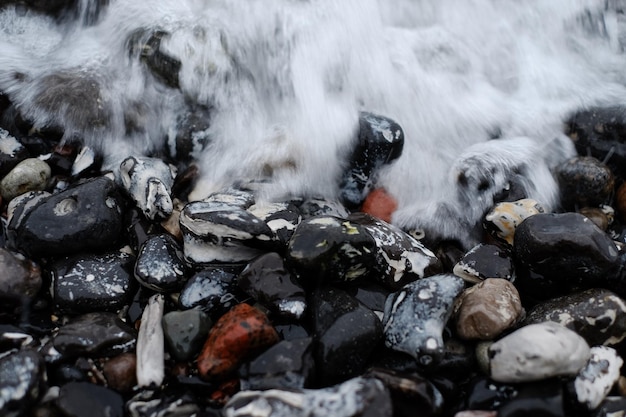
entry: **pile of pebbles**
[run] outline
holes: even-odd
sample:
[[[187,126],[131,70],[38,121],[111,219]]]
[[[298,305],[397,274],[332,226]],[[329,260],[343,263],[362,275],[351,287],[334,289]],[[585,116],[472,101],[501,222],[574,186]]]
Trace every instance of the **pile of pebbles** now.
[[[626,196],[623,135],[626,124],[625,109],[593,109],[573,115],[567,128],[581,155],[560,166],[556,173],[563,191],[563,212],[547,214],[539,202],[524,198],[497,202],[483,220],[484,240],[468,251],[451,242],[420,239],[367,212],[377,169],[401,155],[403,130],[391,120],[365,112],[361,117],[359,137],[340,185],[342,201],[302,198],[273,203],[256,202],[253,182],[220,191],[202,201],[185,202],[193,167],[175,177],[162,159],[132,157],[122,163],[120,180],[100,170],[97,157],[88,148],[0,130],[0,191],[3,206],[0,269],[0,416],[74,417],[163,416],[403,416],[509,417],[527,415],[604,417],[622,415],[626,409],[626,378],[622,372],[626,332]]]

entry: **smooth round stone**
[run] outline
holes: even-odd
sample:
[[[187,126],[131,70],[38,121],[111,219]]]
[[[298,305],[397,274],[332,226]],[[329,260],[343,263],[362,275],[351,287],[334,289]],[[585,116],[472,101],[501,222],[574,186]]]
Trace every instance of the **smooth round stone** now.
[[[272,346],[253,360],[240,368],[242,390],[287,389],[301,389],[309,387],[315,373],[315,364],[313,358],[313,339],[308,337],[294,340],[283,340]]]
[[[19,163],[28,157],[28,151],[16,138],[10,135],[8,131],[0,128],[0,178],[4,177]]]
[[[510,281],[514,281],[515,277],[513,260],[510,251],[506,250],[494,245],[484,244],[479,244],[466,253],[463,257],[453,268],[453,273],[468,282],[473,283],[478,283],[487,279],[499,278]]]
[[[17,164],[9,173],[4,176],[0,182],[0,193],[5,201],[9,201],[17,196],[30,191],[41,191],[45,189],[51,177],[51,170],[49,165],[45,162],[36,158],[28,158]]]
[[[510,383],[535,381],[558,376],[574,376],[583,368],[590,357],[590,349],[585,340],[576,333],[554,322],[546,322],[526,326],[521,328],[492,344],[489,349],[490,365],[490,377],[497,381]]]
[[[595,346],[590,349],[591,355],[589,361],[583,369],[581,369],[574,382],[576,396],[579,402],[586,405],[589,410],[597,408],[607,395],[618,380],[620,376],[620,369],[623,364],[623,360],[614,349],[604,346]]]
[[[186,283],[180,293],[178,300],[179,306],[183,309],[187,309],[198,308],[207,313],[211,319],[216,320],[234,306],[244,301],[248,296],[239,289],[236,279],[241,268],[235,268],[227,266],[212,266],[200,271],[190,278]]]
[[[347,166],[343,173],[339,185],[340,200],[349,208],[355,208],[361,205],[372,188],[378,171],[382,166],[390,163],[401,155],[404,143],[404,134],[402,128],[394,120],[372,113],[362,112],[359,116],[359,130],[357,140],[347,162]]]
[[[555,322],[574,331],[584,338],[590,346],[601,345],[615,345],[626,338],[626,301],[609,290],[597,288],[587,290],[566,295],[542,302],[533,307],[528,313],[523,322],[524,325],[533,324],[549,321]]]
[[[0,298],[21,302],[32,298],[36,296],[41,287],[42,283],[41,271],[38,265],[27,259],[21,254],[12,252],[6,249],[0,248],[0,278]]]
[[[44,394],[45,384],[45,372],[44,361],[35,351],[27,350],[22,350],[0,358],[0,415],[5,416],[14,416],[23,415],[36,404],[37,400]]]
[[[517,261],[517,276],[516,285],[522,294],[526,293],[540,299],[545,299],[577,287],[587,288],[607,285],[609,289],[617,290],[618,283],[613,283],[621,264],[617,247],[611,238],[586,217],[577,213],[563,213],[561,214],[537,214],[525,220],[516,230],[514,244],[514,256]]]
[[[484,220],[483,225],[487,232],[497,240],[512,245],[514,238],[516,228],[527,218],[536,214],[545,212],[544,208],[536,200],[530,199],[523,199],[513,202],[503,202],[496,204],[492,210],[486,215]]]
[[[164,315],[163,320],[163,325],[164,337],[170,353],[177,361],[186,361],[192,359],[199,351],[207,337],[211,324],[209,317],[204,312],[193,309],[182,311],[173,311]]]
[[[129,393],[137,383],[136,372],[137,359],[135,353],[124,353],[109,359],[104,363],[102,371],[104,376],[106,379],[108,387],[122,393]]]
[[[438,362],[444,353],[443,330],[453,311],[454,302],[464,289],[463,279],[450,274],[440,274],[413,282],[403,287],[400,291],[390,294],[386,301],[383,321],[385,338],[385,345],[391,349],[409,354],[423,365],[427,365]]]
[[[92,312],[74,318],[60,328],[53,340],[53,346],[60,354],[66,357],[77,356],[103,357],[120,354],[133,349],[136,343],[137,331],[118,318],[117,314],[102,312]]]
[[[313,325],[316,342],[315,357],[318,381],[326,385],[336,383],[359,375],[364,371],[376,349],[382,345],[383,337],[381,322],[374,313],[345,292],[336,288],[322,287],[313,293],[311,301],[311,311],[313,318]]]
[[[583,157],[576,157],[569,160],[557,167],[556,174],[561,192],[561,202],[565,209],[572,209],[576,207],[592,207],[610,203],[615,183],[615,178],[610,168],[596,158],[585,156]]]
[[[265,314],[259,310],[247,304],[238,304],[220,318],[211,329],[207,339],[197,360],[199,375],[205,380],[221,380],[232,374],[242,362],[252,355],[278,342],[278,335]]]
[[[50,274],[52,278],[52,295],[57,312],[68,314],[76,314],[87,313],[95,310],[102,311],[116,312],[131,301],[137,285],[132,274],[135,257],[124,252],[117,251],[101,255],[83,255],[55,262],[50,268]]]
[[[145,241],[138,254],[134,270],[134,276],[142,285],[152,290],[160,292],[169,292],[181,289],[186,281],[185,271],[186,267],[182,259],[182,250],[172,236],[165,234],[153,235]]]
[[[12,217],[7,230],[10,244],[33,257],[63,255],[70,255],[82,252],[106,250],[116,243],[120,238],[122,229],[122,212],[123,202],[116,186],[112,181],[104,177],[99,177],[71,187],[64,191],[39,199],[33,206],[25,207],[21,215]]]
[[[276,253],[268,253],[257,258],[250,262],[237,278],[237,285],[251,297],[277,315],[298,320],[302,317],[307,306],[305,291],[290,271],[286,268],[282,257]]]
[[[357,377],[332,387],[314,390],[288,390],[242,391],[233,396],[223,408],[224,417],[268,416],[277,417],[380,417],[389,417],[393,416],[391,400],[388,392],[378,379]]]
[[[65,416],[70,417],[124,417],[124,401],[121,395],[107,388],[86,382],[72,382],[62,386],[59,392],[59,396],[56,400],[56,405]]]
[[[469,340],[490,340],[495,338],[515,324],[520,318],[524,312],[517,288],[507,280],[494,278],[490,278],[464,291],[457,302],[456,313],[456,329],[459,337]]]

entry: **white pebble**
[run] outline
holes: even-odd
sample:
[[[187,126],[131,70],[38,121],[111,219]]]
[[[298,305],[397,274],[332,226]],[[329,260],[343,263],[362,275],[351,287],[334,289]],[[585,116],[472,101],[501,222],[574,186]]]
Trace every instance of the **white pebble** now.
[[[591,357],[586,365],[579,373],[574,382],[577,399],[581,403],[583,403],[591,410],[595,409],[606,397],[609,392],[620,376],[620,371],[623,361],[614,349],[604,346],[591,347]]]
[[[164,378],[164,336],[162,326],[162,320],[164,308],[164,297],[160,294],[154,294],[149,300],[143,312],[137,342],[136,352],[137,358],[136,373],[139,387],[153,385],[160,386]]]

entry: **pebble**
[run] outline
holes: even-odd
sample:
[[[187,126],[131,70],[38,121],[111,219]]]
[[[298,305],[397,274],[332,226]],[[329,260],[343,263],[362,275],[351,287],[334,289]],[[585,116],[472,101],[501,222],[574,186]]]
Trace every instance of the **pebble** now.
[[[164,307],[164,297],[160,294],[154,294],[149,300],[143,312],[137,338],[136,353],[137,358],[136,367],[137,382],[140,387],[149,386],[160,386],[164,378],[164,337],[162,323]]]
[[[579,291],[542,302],[530,309],[522,325],[533,324],[549,321],[555,322],[574,331],[584,338],[590,346],[603,345],[615,345],[626,338],[626,301],[611,291],[599,288],[593,288],[583,291]]]
[[[252,214],[265,222],[269,227],[280,243],[281,248],[286,246],[296,228],[302,219],[300,212],[294,204],[290,203],[269,203],[257,203],[249,207],[248,211]]]
[[[359,128],[357,141],[350,155],[347,159],[348,164],[339,182],[340,199],[346,207],[351,208],[359,207],[373,188],[378,170],[383,166],[390,163],[401,155],[404,143],[404,134],[402,128],[394,121],[388,118],[368,112],[362,112],[359,117]]]
[[[520,224],[527,218],[536,214],[545,212],[545,209],[536,200],[530,199],[522,199],[514,202],[503,202],[496,204],[492,210],[486,215],[484,220],[483,225],[487,232],[498,241],[507,243],[509,245],[513,244],[516,227]]]
[[[14,352],[0,358],[0,415],[9,417],[14,416],[25,415],[28,410],[34,406],[40,397],[44,394],[45,384],[45,370],[44,361],[37,352],[26,349],[20,351]]]
[[[134,268],[134,275],[138,282],[145,287],[158,292],[168,292],[181,290],[186,281],[186,266],[183,260],[183,255],[182,250],[173,237],[167,234],[158,234],[149,237],[140,248]]]
[[[99,177],[71,187],[64,191],[39,199],[30,206],[27,202],[22,214],[11,218],[7,230],[10,246],[16,248],[33,257],[61,255],[71,255],[87,251],[95,252],[109,249],[120,239],[122,230],[122,212],[123,202],[114,183],[105,177]]]
[[[453,273],[469,283],[479,283],[487,279],[499,278],[514,282],[515,276],[515,272],[514,263],[510,251],[495,245],[485,244],[481,243],[474,247],[463,256],[454,266]]]
[[[524,385],[520,386],[517,396],[498,409],[497,417],[503,417],[539,416],[556,417],[571,417],[571,414],[566,406],[566,396],[563,389],[562,384],[557,378],[544,381],[540,381],[533,384]]]
[[[235,306],[220,318],[211,329],[200,354],[197,359],[198,372],[201,377],[207,380],[220,380],[232,374],[244,360],[260,351],[269,347],[278,342],[278,334],[265,314],[256,308],[244,303]]]
[[[526,326],[519,329],[494,343],[489,347],[490,369],[490,377],[497,381],[513,383],[535,381],[558,376],[574,376],[583,368],[590,357],[590,349],[585,340],[576,333],[554,322],[546,322]]]
[[[8,173],[4,176],[0,182],[0,193],[3,199],[8,201],[26,192],[33,191],[42,191],[46,188],[51,177],[51,170],[49,165],[45,162],[37,158],[27,158],[20,162]]]
[[[298,207],[301,214],[304,219],[319,216],[329,216],[341,218],[347,218],[350,213],[343,204],[337,201],[320,198],[308,198],[302,202]]]
[[[516,231],[513,251],[517,264],[517,276],[516,285],[522,294],[527,293],[538,299],[546,299],[579,287],[587,288],[596,287],[601,283],[610,284],[609,289],[618,289],[620,285],[614,285],[613,281],[617,280],[616,273],[621,264],[617,247],[611,238],[586,217],[580,214],[571,212],[556,214],[537,214],[525,220]]]
[[[31,299],[37,295],[42,285],[42,281],[41,270],[39,266],[22,255],[0,247],[0,269],[2,272],[0,275],[0,299],[9,300],[20,302]]]
[[[571,210],[575,208],[588,207],[597,207],[597,206],[610,203],[613,194],[615,183],[615,178],[610,168],[594,157],[584,156],[586,157],[576,157],[569,160],[560,165],[556,170],[556,174],[561,192],[561,203],[565,209]]]
[[[393,214],[397,208],[397,202],[384,188],[376,188],[369,192],[360,210],[363,212],[380,219],[388,223],[391,223]]]
[[[124,353],[108,359],[103,365],[102,371],[107,383],[108,387],[121,393],[129,393],[137,383],[136,372],[137,358],[134,353]]]
[[[122,397],[119,393],[101,386],[86,382],[71,382],[60,387],[59,395],[56,401],[56,405],[63,415],[69,417],[124,417],[124,402]]]
[[[490,278],[464,291],[457,302],[457,306],[455,310],[457,335],[466,340],[490,340],[494,339],[511,327],[521,318],[524,311],[517,289],[507,280],[495,278]]]
[[[463,280],[451,274],[440,274],[410,283],[397,292],[390,294],[386,302],[383,321],[385,340],[385,345],[391,349],[406,353],[414,357],[420,364],[427,365],[438,362],[444,353],[443,329],[452,314],[454,302],[464,289]]]
[[[66,324],[60,327],[59,331],[53,339],[53,347],[64,357],[84,356],[93,357],[102,357],[120,354],[132,350],[136,343],[136,331],[125,323],[115,314],[103,312],[92,312],[75,317]]]
[[[471,410],[496,410],[519,395],[519,388],[515,385],[508,384],[494,381],[480,374],[469,383],[469,392],[465,403],[462,407]]]
[[[224,417],[379,417],[392,417],[392,406],[389,394],[381,382],[375,379],[358,377],[332,387],[315,390],[288,391],[284,390],[244,391],[237,393],[224,407]]]
[[[597,227],[606,232],[609,226],[613,220],[613,209],[609,206],[603,205],[597,208],[595,207],[584,207],[579,209],[578,212],[591,220]]]
[[[173,208],[173,204],[171,198],[171,188],[173,184],[175,175],[170,166],[161,160],[156,158],[136,157],[129,157],[122,162],[119,167],[121,184],[130,196],[148,219],[154,220],[167,218],[171,215]]]
[[[52,281],[51,290],[56,312],[64,314],[77,314],[86,313],[96,310],[100,311],[115,312],[119,310],[130,302],[136,289],[136,284],[132,274],[132,269],[135,262],[135,257],[124,252],[115,251],[99,255],[83,255],[59,260],[52,265],[49,270]]]
[[[168,351],[176,361],[186,361],[190,360],[197,355],[207,337],[209,331],[212,324],[207,314],[199,310],[193,309],[182,311],[173,311],[169,312],[163,316],[163,330],[165,341],[168,347]]]
[[[315,373],[315,363],[313,357],[313,339],[308,337],[291,340],[281,340],[251,361],[245,364],[240,368],[241,386],[243,390],[290,389],[303,389],[311,386]]]
[[[375,350],[382,346],[383,338],[383,330],[379,318],[370,310],[342,290],[330,287],[322,287],[313,292],[311,303],[313,326],[316,341],[315,356],[318,380],[327,386],[363,374]]]
[[[279,254],[272,252],[260,256],[249,263],[237,278],[237,284],[241,290],[265,307],[279,316],[298,320],[302,318],[307,307],[306,295],[304,290],[296,278],[286,267],[282,258]]]
[[[589,410],[597,408],[607,395],[620,377],[620,369],[624,362],[614,349],[604,346],[595,346],[590,349],[591,356],[584,368],[580,370],[574,382],[576,396],[579,402],[586,405]]]

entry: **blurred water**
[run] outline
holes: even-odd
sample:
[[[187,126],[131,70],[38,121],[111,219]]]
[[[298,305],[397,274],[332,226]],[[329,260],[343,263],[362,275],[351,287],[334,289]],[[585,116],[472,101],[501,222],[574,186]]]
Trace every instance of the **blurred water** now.
[[[206,133],[213,141],[200,158],[204,179],[194,196],[199,197],[238,177],[257,176],[270,165],[274,172],[274,195],[312,193],[334,196],[342,157],[354,135],[360,109],[393,117],[405,129],[406,145],[402,157],[381,175],[380,182],[400,200],[399,222],[405,223],[421,206],[450,197],[454,175],[449,168],[462,151],[497,134],[502,137],[529,136],[533,146],[549,148],[554,138],[561,137],[561,123],[571,111],[590,105],[624,102],[626,88],[622,2],[596,0],[248,0],[112,0],[96,24],[63,23],[31,14],[19,15],[11,6],[0,12],[0,90],[8,92],[24,113],[41,125],[60,118],[68,136],[74,129],[94,145],[101,145],[113,161],[160,146],[171,132],[177,115],[191,102],[213,107],[212,126]],[[162,41],[164,50],[181,60],[180,89],[167,88],[146,75],[145,67],[127,51],[130,33],[145,29],[161,29],[171,34]],[[79,95],[73,102],[40,103],[37,99],[46,88],[40,80],[55,72],[83,79],[72,88],[90,91],[85,96],[98,98],[97,105],[76,106],[87,98]],[[129,134],[124,126],[125,113],[134,106],[141,109],[145,128]],[[94,0],[82,0],[82,11],[93,11],[88,20],[93,23]]]

